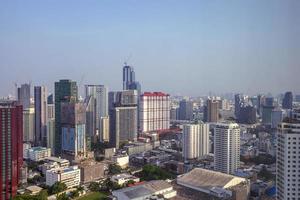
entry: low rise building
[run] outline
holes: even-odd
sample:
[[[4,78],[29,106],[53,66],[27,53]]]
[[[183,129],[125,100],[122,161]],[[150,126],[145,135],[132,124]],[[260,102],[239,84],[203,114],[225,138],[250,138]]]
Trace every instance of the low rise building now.
[[[79,170],[78,166],[70,166],[72,167],[64,168],[59,168],[53,169],[46,171],[46,185],[51,186],[57,182],[61,182],[66,184],[67,188],[72,188],[80,185],[80,168]]]
[[[136,186],[129,187],[122,189],[113,191],[112,194],[118,200],[133,200],[154,199],[158,197],[156,196],[161,196],[165,199],[169,199],[175,197],[177,193],[175,192],[177,191],[173,190],[173,186],[166,182],[167,181],[159,180],[153,180],[155,181],[150,181],[143,184],[140,184]]]
[[[108,169],[108,164],[103,162],[97,162],[93,160],[86,160],[79,163],[78,166],[81,171],[81,183],[86,183],[94,181],[101,179],[105,177],[105,173]]]
[[[116,183],[120,185],[122,185],[128,182],[129,181],[139,182],[140,180],[139,178],[129,174],[125,173],[121,174],[113,175],[110,179],[111,181]]]
[[[127,167],[128,167],[129,163],[129,156],[126,154],[118,154],[113,156],[112,157],[112,161],[116,163],[118,165],[123,169]]]
[[[33,148],[25,149],[24,148],[24,153],[26,153],[22,156],[26,159],[29,159],[33,161],[40,161],[45,159],[46,158],[51,156],[51,150],[50,148],[40,147],[31,147]]]

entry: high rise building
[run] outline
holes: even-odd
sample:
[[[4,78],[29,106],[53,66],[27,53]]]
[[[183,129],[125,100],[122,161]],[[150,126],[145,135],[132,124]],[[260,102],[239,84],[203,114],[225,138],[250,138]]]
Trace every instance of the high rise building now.
[[[60,80],[59,82],[55,82],[55,137],[54,135],[55,143],[55,155],[58,156],[61,154],[61,146],[62,136],[61,117],[61,103],[66,102],[77,102],[78,96],[78,90],[77,85],[75,81],[67,80]]]
[[[270,96],[269,97],[265,97],[264,102],[264,106],[273,107],[274,105],[274,98]]]
[[[23,119],[23,110],[22,106],[13,101],[0,101],[0,134],[1,138],[0,157],[1,161],[0,170],[1,176],[0,183],[1,193],[0,200],[10,200],[16,195],[19,181],[21,176],[21,168],[23,164]]]
[[[155,131],[159,131],[166,130],[170,128],[170,103],[169,94],[167,94],[160,92],[144,92],[140,97],[140,107],[139,105],[140,111],[139,109],[140,115],[140,122],[139,120],[140,126],[140,131],[143,133],[147,133]]]
[[[54,144],[55,140],[55,107],[53,101],[50,105],[48,101],[47,110],[47,143],[47,147],[51,149],[51,153],[54,154],[55,146]]]
[[[109,142],[110,135],[109,124],[109,116],[105,117],[103,117],[99,120],[101,120],[101,125],[100,134],[102,137],[102,141],[107,142]]]
[[[20,88],[19,86],[17,93],[18,91],[18,100],[19,104],[23,106],[23,109],[26,109],[30,107],[30,99],[31,95],[30,91],[31,89],[31,85],[26,83],[24,84],[22,84]]]
[[[62,102],[61,105],[61,116],[62,138],[62,157],[69,160],[79,160],[86,157],[86,133],[85,135],[86,127],[85,129],[86,121],[86,109],[83,103]]]
[[[199,158],[209,153],[209,124],[202,123],[199,123],[195,124],[185,124],[183,127],[183,155],[184,159],[194,159]]]
[[[192,120],[193,118],[193,102],[191,101],[185,100],[185,99],[179,102],[179,120]]]
[[[134,81],[135,83],[135,75],[134,68],[130,66],[128,66],[125,62],[125,66],[123,68],[123,90],[128,90],[131,88],[129,87]]]
[[[96,102],[93,96],[87,96],[84,101],[84,105],[86,110],[86,141],[88,150],[92,149],[91,148],[91,143],[95,143],[97,142],[96,127]]]
[[[293,96],[292,92],[286,92],[283,99],[282,104],[282,108],[285,109],[292,109],[293,107]]]
[[[300,175],[299,177],[300,164],[300,110],[294,110],[293,114],[291,119],[281,123],[278,127],[277,152],[276,164],[277,170],[276,169],[277,174],[276,178],[277,198],[279,200],[296,199],[300,199]]]
[[[109,120],[110,126],[109,130],[110,130],[110,144],[118,149],[120,142],[125,141],[133,141],[137,139],[137,90],[125,90],[127,91],[116,92],[114,98],[115,102],[112,102],[113,106],[110,111]]]
[[[282,122],[283,118],[283,110],[279,108],[272,110],[271,115],[271,128],[276,129],[277,129],[278,125]]]
[[[239,123],[250,124],[255,124],[256,122],[256,115],[257,111],[255,107],[250,105],[244,105],[246,106],[241,106],[239,110],[239,116],[237,120]]]
[[[263,106],[262,107],[262,123],[266,125],[271,125],[271,115],[274,108],[274,106],[271,106],[265,105]]]
[[[218,106],[219,102],[216,100],[208,99],[207,102],[207,104],[204,109],[204,121],[207,122],[218,122],[219,118],[219,104]]]
[[[100,121],[101,117],[105,117],[108,116],[108,90],[106,86],[102,85],[86,85],[85,88],[85,95],[86,97],[91,96],[94,98],[96,106],[96,128],[99,132],[100,128]]]
[[[35,139],[35,112],[34,108],[30,107],[31,108],[24,109],[23,112],[23,141],[25,142],[34,143]]]
[[[218,123],[214,129],[214,165],[216,171],[218,171],[229,174],[234,174],[237,169],[240,165],[240,128],[238,124],[234,123]]]
[[[34,89],[34,97],[35,117],[35,146],[42,146],[46,147],[47,145],[47,117],[48,117],[47,113],[48,109],[47,108],[47,97],[48,99],[47,89],[43,86],[35,86]]]

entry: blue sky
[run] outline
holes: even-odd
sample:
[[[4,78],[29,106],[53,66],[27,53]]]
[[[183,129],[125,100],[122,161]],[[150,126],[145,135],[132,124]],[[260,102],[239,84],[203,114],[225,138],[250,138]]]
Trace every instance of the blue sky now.
[[[294,0],[279,0],[219,1],[209,0],[205,1],[146,0],[88,0],[84,1],[58,0],[34,0],[6,1],[0,0],[0,96],[14,93],[14,82],[20,83],[32,81],[33,85],[46,85],[52,90],[55,81],[64,78],[76,80],[83,85],[87,83],[94,84],[105,84],[112,90],[121,89],[122,85],[121,75],[123,63],[129,58],[128,63],[134,66],[137,79],[141,82],[143,90],[150,91],[164,91],[173,94],[191,95],[195,96],[211,92],[219,93],[232,92],[258,93],[263,92],[281,93],[290,90],[300,94],[300,1]]]

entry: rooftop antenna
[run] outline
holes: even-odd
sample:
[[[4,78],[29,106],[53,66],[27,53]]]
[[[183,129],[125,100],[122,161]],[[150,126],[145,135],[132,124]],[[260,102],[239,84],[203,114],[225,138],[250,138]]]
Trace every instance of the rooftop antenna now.
[[[126,67],[128,62],[131,58],[132,56],[131,52],[128,57],[127,56],[127,60],[126,58],[124,64]]]

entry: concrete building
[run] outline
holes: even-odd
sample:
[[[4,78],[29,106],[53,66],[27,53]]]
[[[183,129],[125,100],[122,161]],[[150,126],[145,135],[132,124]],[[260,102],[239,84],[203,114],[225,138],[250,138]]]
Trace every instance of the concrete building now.
[[[105,173],[108,169],[108,165],[106,163],[102,162],[96,162],[93,160],[84,160],[78,164],[78,166],[81,171],[81,183],[85,184],[87,183],[96,181],[104,178],[105,177]]]
[[[95,116],[96,114],[96,128],[100,133],[100,129],[101,121],[100,123],[101,117],[105,117],[108,116],[108,89],[106,86],[102,85],[85,85],[85,94],[86,98],[90,96],[94,99],[96,107],[95,112],[96,110]],[[100,140],[102,141],[101,138],[100,136]]]
[[[262,105],[262,123],[266,125],[270,125],[271,127],[271,118],[272,112],[274,108],[274,106],[268,106],[264,105],[263,107]],[[269,103],[270,105],[270,102]]]
[[[50,148],[40,147],[33,147],[31,148],[30,148],[26,150],[25,149],[25,154],[23,155],[23,159],[24,158],[37,162],[45,159],[46,158],[51,156],[51,150]]]
[[[100,134],[102,137],[102,141],[107,142],[109,142],[110,138],[109,122],[109,116],[105,116],[107,117],[101,117],[100,122],[101,122],[100,125],[101,123],[100,128],[101,126],[100,130]]]
[[[186,159],[194,159],[199,158],[209,153],[209,124],[201,123],[197,123],[199,124],[189,124],[183,125],[183,157]]]
[[[207,194],[209,199],[222,199],[243,200],[248,200],[250,195],[250,181],[246,179],[235,176],[230,175],[223,173],[205,169],[200,168],[196,168],[191,171],[177,178],[177,184],[186,188],[192,189],[192,190]],[[198,195],[193,195],[197,198],[189,198],[190,199],[203,199]],[[192,197],[191,193],[193,192],[189,192]]]
[[[296,118],[300,115],[300,111],[298,110],[293,111],[293,116],[290,120],[283,122],[278,126],[277,155],[276,163],[277,169],[277,178],[276,182],[277,186],[277,199],[279,200],[296,199],[300,199],[300,170],[299,172],[300,166],[300,120]]]
[[[122,168],[124,169],[124,168],[128,167],[129,163],[129,156],[126,154],[119,154],[117,155],[113,155],[111,158],[111,160]]]
[[[216,171],[218,171],[229,174],[234,174],[240,165],[240,128],[238,124],[234,123],[218,123],[214,129],[214,167]]]
[[[119,174],[111,176],[110,179],[113,182],[117,183],[118,185],[122,185],[127,183],[128,181],[132,181],[131,180],[135,182],[135,183],[140,182],[140,178],[137,177],[130,174],[124,173],[123,174]]]
[[[2,164],[0,165],[1,181],[0,187],[1,193],[0,200],[10,200],[16,195],[19,182],[21,179],[21,169],[23,165],[23,119],[22,121],[23,110],[22,106],[17,104],[17,102],[13,101],[5,101],[0,100],[0,134],[1,138],[0,153],[1,157],[0,158]]]
[[[85,126],[86,122],[86,116],[85,107],[83,103],[69,103],[65,102],[61,104],[61,116],[62,138],[62,157],[67,159],[71,161],[81,159],[86,157],[86,136],[85,132],[86,130]]]
[[[47,115],[48,110],[47,105],[47,101],[48,95],[46,87],[42,86],[35,86],[34,89],[34,99],[35,119],[35,146],[42,146],[46,147],[47,145],[47,121],[48,113]]]
[[[271,128],[276,129],[281,122],[282,122],[283,118],[283,110],[278,108],[273,110],[272,109],[271,118]]]
[[[185,100],[185,99],[179,102],[179,120],[192,120],[193,118],[193,102],[191,101]]]
[[[54,150],[55,146],[54,141],[55,143],[55,111],[54,104],[48,104],[47,107],[48,111],[47,126],[47,148],[51,148],[51,153],[54,154]]]
[[[239,111],[239,115],[237,119],[237,120],[239,123],[248,124],[255,124],[257,120],[256,119],[256,115],[257,111],[255,107],[250,105],[244,105],[246,106],[241,106]]]
[[[217,100],[209,99],[208,98],[207,103],[204,109],[204,121],[207,122],[218,122],[219,118],[219,102]]]
[[[91,149],[91,145],[92,143],[96,143],[98,139],[98,134],[97,136],[98,131],[96,128],[97,119],[96,114],[96,102],[93,96],[87,96],[84,101],[85,110],[86,114],[86,127],[85,125],[86,139],[87,149],[89,150]]]
[[[62,143],[62,136],[61,117],[61,103],[66,102],[77,102],[78,96],[78,89],[77,85],[75,81],[67,80],[60,80],[59,82],[55,82],[55,138],[54,136],[55,142],[55,155],[57,156],[61,155]]]
[[[170,102],[169,95],[161,92],[144,92],[140,97],[140,123],[140,132],[143,133],[155,132],[169,129],[170,125]]]
[[[163,199],[169,199],[176,196],[177,192],[173,189],[172,185],[162,180],[153,180],[155,181],[150,181],[143,184],[141,184],[134,186],[125,188],[118,190],[113,191],[112,194],[118,200],[135,200],[154,199],[158,199],[158,196],[162,196]]]
[[[19,104],[23,106],[23,109],[27,109],[30,108],[31,102],[30,104],[31,92],[31,87],[30,83],[24,83],[26,84],[22,84],[21,87],[17,88],[18,95],[17,96],[17,97]]]
[[[28,142],[32,143],[34,142],[34,138],[35,120],[35,112],[34,108],[30,107],[32,108],[23,109],[23,140],[24,142]]]
[[[109,121],[110,125],[110,141],[111,145],[117,148],[118,150],[120,142],[125,141],[135,141],[137,138],[137,90],[125,90],[127,91],[116,92],[114,101],[110,111]]]
[[[65,183],[67,187],[67,188],[71,188],[76,187],[80,185],[80,169],[77,167],[79,166],[71,166],[71,167],[60,169],[62,168],[57,168],[46,171],[46,184],[47,186],[51,186],[57,182]]]
[[[285,109],[292,109],[293,107],[293,96],[292,92],[286,92],[283,99],[282,104],[282,108]]]

